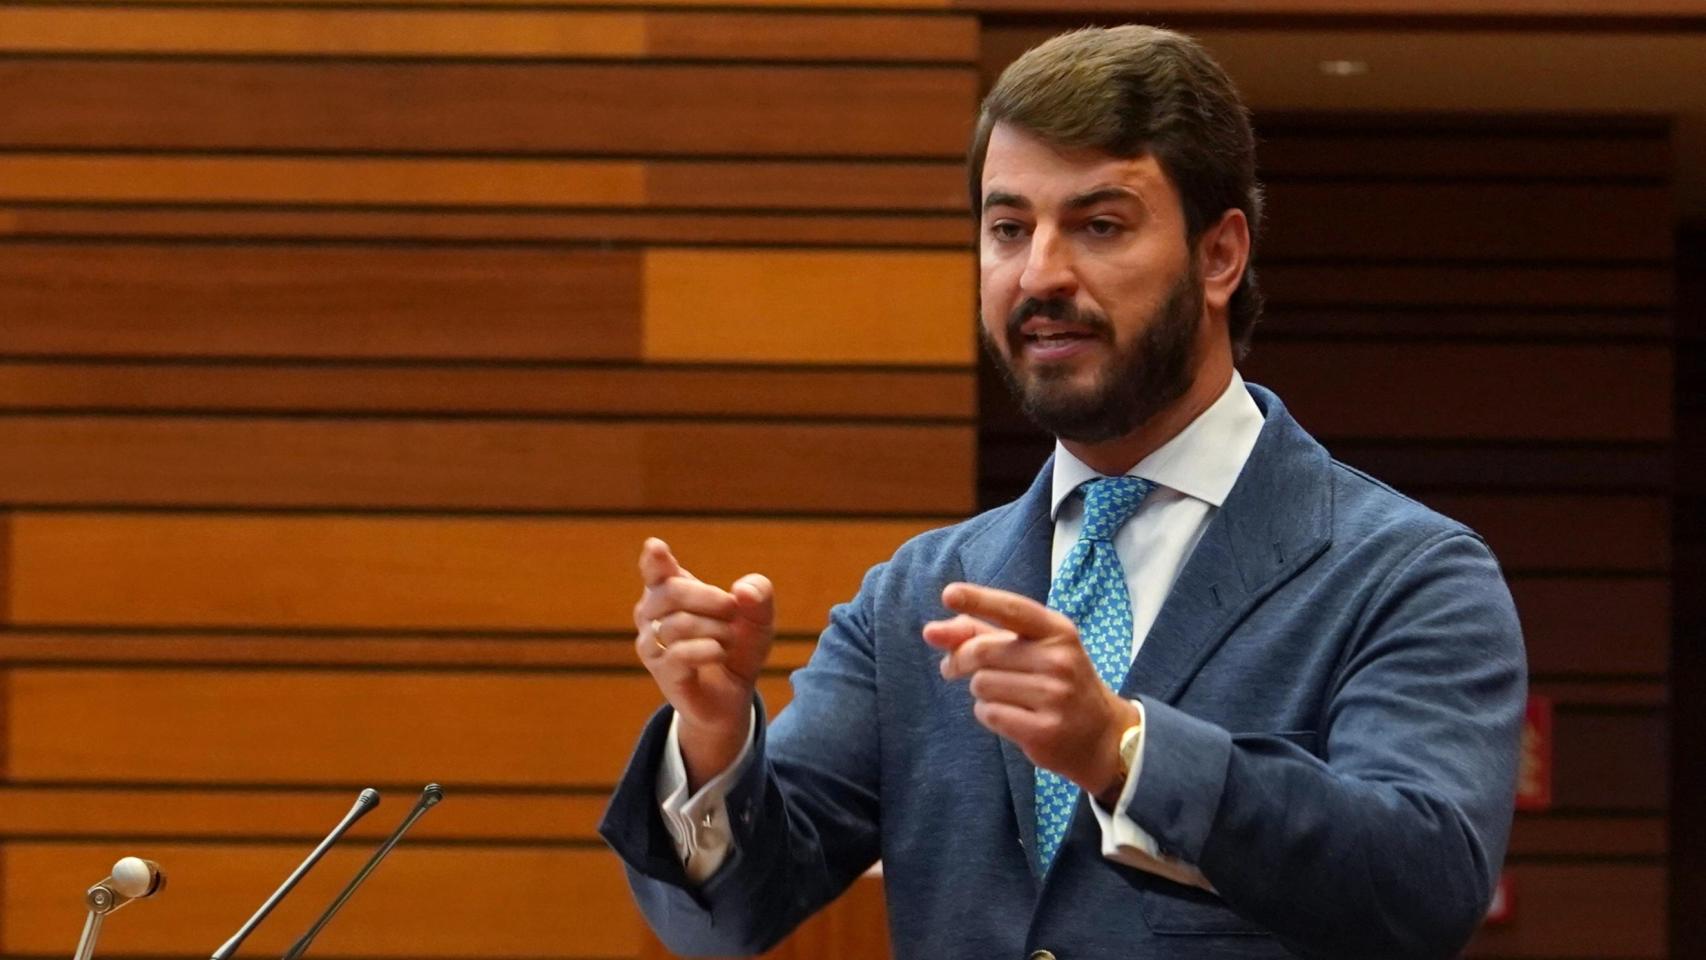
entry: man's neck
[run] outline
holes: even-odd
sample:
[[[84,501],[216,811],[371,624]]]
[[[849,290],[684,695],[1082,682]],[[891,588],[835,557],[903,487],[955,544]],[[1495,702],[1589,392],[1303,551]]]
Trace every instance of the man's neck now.
[[[1062,445],[1083,463],[1105,476],[1120,476],[1180,433],[1214,404],[1225,392],[1234,371],[1228,355],[1223,362],[1213,362],[1200,369],[1186,393],[1129,434],[1100,443],[1088,444],[1062,438]]]

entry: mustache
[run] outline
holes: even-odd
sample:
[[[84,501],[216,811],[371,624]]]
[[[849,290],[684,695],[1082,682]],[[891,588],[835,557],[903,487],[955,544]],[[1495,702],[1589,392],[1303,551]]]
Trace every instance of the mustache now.
[[[1006,323],[1006,332],[1010,338],[1020,336],[1023,324],[1035,317],[1086,326],[1096,335],[1111,335],[1111,325],[1105,316],[1098,313],[1079,310],[1071,300],[1059,298],[1044,299],[1026,298],[1011,311]]]

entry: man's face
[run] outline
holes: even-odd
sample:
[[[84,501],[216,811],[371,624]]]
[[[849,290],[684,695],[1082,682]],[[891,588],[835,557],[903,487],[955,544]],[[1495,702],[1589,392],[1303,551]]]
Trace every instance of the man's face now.
[[[1152,155],[1122,160],[1093,150],[1057,148],[1006,124],[997,124],[991,134],[982,175],[983,205],[980,228],[980,301],[982,334],[1029,417],[1061,438],[1093,444],[1128,434],[1185,393],[1192,383],[1202,311],[1202,289],[1185,236],[1184,216],[1178,193]]]

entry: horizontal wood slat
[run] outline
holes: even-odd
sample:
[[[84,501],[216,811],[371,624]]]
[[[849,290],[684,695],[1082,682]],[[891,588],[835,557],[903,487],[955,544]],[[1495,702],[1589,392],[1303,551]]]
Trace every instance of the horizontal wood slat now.
[[[1485,927],[1470,946],[1468,957],[1504,958],[1630,960],[1655,960],[1667,956],[1665,928],[1666,871],[1662,866],[1606,864],[1520,864],[1507,867],[1517,905],[1515,918],[1506,925]]]
[[[640,924],[615,857],[604,849],[448,848],[403,843],[315,942],[315,953],[330,957],[464,957],[468,956],[630,958],[639,950]],[[229,937],[313,846],[308,842],[293,842],[261,846],[150,844],[143,852],[167,870],[170,884],[155,900],[102,930],[101,945],[108,956],[198,956]],[[12,842],[0,846],[0,949],[11,955],[51,955],[63,951],[68,929],[76,932],[85,912],[78,894],[133,848],[126,845]],[[366,846],[346,845],[332,851],[244,945],[252,954],[280,954],[303,932],[370,853]],[[327,830],[349,806],[343,802],[325,805]]]
[[[473,635],[389,635],[318,633],[300,634],[206,633],[115,631],[41,631],[0,629],[0,664],[59,665],[113,664],[130,665],[333,666],[435,669],[545,669],[584,670],[632,669],[638,663],[634,632],[537,636]],[[774,643],[766,670],[779,675],[803,666],[815,646],[815,639],[783,636]]]
[[[615,244],[705,244],[827,246],[853,245],[966,249],[971,227],[960,216],[820,214],[806,213],[603,212],[317,209],[191,208],[44,206],[7,208],[0,203],[0,237],[100,239],[327,239],[492,242],[591,242]]]
[[[790,363],[968,365],[973,357],[971,255],[945,252],[650,249],[641,253],[523,248],[374,248],[350,245],[268,246],[21,243],[0,248],[0,350],[16,354],[517,358]]]
[[[267,247],[20,244],[0,246],[0,352],[32,354],[371,357],[521,357],[533,359],[633,359],[639,346],[640,258],[634,253],[516,249],[377,249],[357,247]]]
[[[1624,311],[1560,309],[1523,310],[1435,308],[1424,310],[1269,305],[1257,330],[1256,349],[1261,352],[1270,343],[1293,337],[1324,337],[1387,338],[1416,337],[1450,338],[1467,341],[1526,337],[1550,340],[1645,339],[1660,342],[1671,333],[1671,317],[1660,308],[1641,308]]]
[[[13,466],[0,474],[0,501],[36,505],[498,509],[506,510],[881,513],[970,513],[975,470],[975,432],[971,426],[877,426],[842,424],[552,423],[480,420],[475,421],[80,417],[0,417],[0,460]]]
[[[1663,857],[1669,848],[1668,825],[1663,816],[1632,816],[1608,817],[1525,813],[1516,815],[1512,828],[1510,854],[1519,858],[1528,857],[1576,855],[1600,857]]]
[[[28,153],[0,156],[0,199],[24,203],[267,204],[633,208],[654,207],[705,210],[826,210],[961,213],[965,207],[963,172],[954,163],[805,163],[406,158],[107,155],[93,156]]]
[[[448,363],[430,366],[365,364],[296,366],[276,363],[81,363],[0,361],[0,411],[120,411],[197,413],[264,412],[365,414],[380,413],[553,415],[611,415],[645,417],[875,418],[905,420],[971,420],[976,415],[973,371],[680,367],[671,365],[548,367]],[[471,342],[480,332],[471,328],[467,335]]]
[[[1670,509],[1665,497],[1534,495],[1526,496],[1437,494],[1423,498],[1428,505],[1468,525],[1486,538],[1508,575],[1533,570],[1650,573],[1664,571],[1670,568]]]
[[[109,53],[260,55],[551,58],[625,59],[642,57],[771,60],[973,61],[977,54],[977,26],[973,18],[727,13],[472,9],[244,9],[124,8],[28,8],[0,10],[0,51],[62,54]]]
[[[1667,579],[1529,578],[1515,577],[1510,582],[1526,638],[1530,672],[1542,675],[1663,675],[1669,662],[1671,623],[1671,584]]]
[[[1338,133],[1321,129],[1323,117],[1310,118],[1305,129],[1290,127],[1282,120],[1263,115],[1258,159],[1262,177],[1275,185],[1293,178],[1341,178],[1360,181],[1408,179],[1431,182],[1503,178],[1526,180],[1666,180],[1672,175],[1674,159],[1669,137],[1662,132],[1621,135],[1601,129],[1585,129],[1577,133],[1487,130],[1476,133],[1383,129],[1347,129]]]
[[[644,257],[644,358],[655,361],[705,360],[804,363],[812,362],[969,365],[975,360],[973,262],[970,254],[865,252],[853,253],[782,251],[767,255],[711,250],[650,250]]]
[[[1302,426],[1323,438],[1364,437],[1432,439],[1613,440],[1668,440],[1672,430],[1672,358],[1670,348],[1659,346],[1551,346],[1532,344],[1475,345],[1299,344],[1273,342],[1252,353],[1243,370],[1250,381],[1273,387]],[[1345,403],[1345,397],[1389,397],[1393,402]]]
[[[601,675],[555,673],[478,673],[198,669],[14,668],[7,685],[7,775],[14,780],[83,783],[353,785],[372,783],[561,788],[613,784],[645,722],[664,701],[651,677],[638,667]],[[149,706],[72,743],[64,734],[141,693]],[[786,704],[791,693],[784,677],[763,677],[759,689],[772,713]]]
[[[1669,736],[1664,712],[1656,707],[1600,711],[1556,709],[1553,730],[1554,769],[1553,798],[1556,807],[1563,809],[1658,811],[1668,807]]]
[[[1447,308],[1498,308],[1641,309],[1666,307],[1672,300],[1672,275],[1668,267],[1583,265],[1388,265],[1269,263],[1261,265],[1260,275],[1269,299],[1280,309],[1364,307],[1386,307],[1392,309]]]
[[[726,584],[751,571],[765,572],[776,582],[778,627],[786,632],[816,634],[830,606],[851,597],[868,567],[887,558],[906,538],[940,523],[925,521],[720,520],[683,518],[551,519],[40,513],[13,514],[10,612],[16,625],[171,626],[495,630],[582,630],[624,632],[632,628],[632,605],[638,596],[637,554],[647,536],[665,537],[687,568],[705,580]]]
[[[959,67],[792,67],[563,64],[267,63],[212,61],[27,59],[0,63],[0,84],[9,90],[7,123],[0,127],[0,147],[27,149],[393,151],[401,152],[848,156],[958,158],[966,146],[977,95],[975,70]]]
[[[1284,258],[1433,259],[1669,261],[1673,243],[1666,232],[1652,228],[1669,220],[1673,204],[1670,185],[1568,185],[1537,183],[1515,191],[1507,184],[1298,183],[1281,181],[1267,186],[1269,228],[1262,245],[1262,256]]]

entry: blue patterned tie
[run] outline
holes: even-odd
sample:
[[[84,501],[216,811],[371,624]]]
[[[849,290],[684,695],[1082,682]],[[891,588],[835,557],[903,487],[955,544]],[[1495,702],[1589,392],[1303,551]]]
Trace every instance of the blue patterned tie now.
[[[1117,691],[1131,665],[1132,611],[1124,571],[1111,540],[1117,530],[1133,515],[1154,484],[1140,478],[1125,476],[1089,481],[1081,487],[1085,501],[1082,533],[1064,560],[1052,584],[1046,605],[1065,614],[1077,626],[1083,643],[1101,680]],[[1040,766],[1036,771],[1035,789],[1038,855],[1046,873],[1067,831],[1079,791],[1076,784]]]

